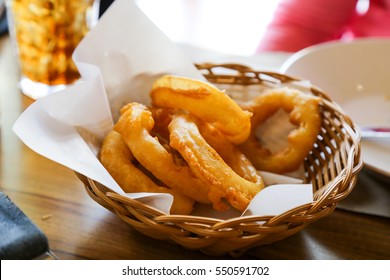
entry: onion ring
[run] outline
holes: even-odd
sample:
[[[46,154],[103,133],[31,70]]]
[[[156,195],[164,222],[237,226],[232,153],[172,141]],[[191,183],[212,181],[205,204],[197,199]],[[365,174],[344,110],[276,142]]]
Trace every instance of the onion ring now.
[[[298,168],[312,148],[316,140],[321,128],[321,118],[319,106],[320,99],[316,97],[291,88],[281,88],[268,91],[255,99],[247,109],[253,112],[251,133],[247,141],[241,144],[240,148],[243,152],[251,161],[257,169],[281,174],[294,171]],[[261,139],[258,139],[255,132],[257,127],[281,108],[284,109],[289,115],[290,122],[298,127],[290,132],[287,139],[288,146],[273,154],[269,150],[261,145]]]
[[[197,80],[170,75],[166,75],[157,80],[153,85],[151,92],[152,105],[158,107],[179,109],[183,109],[191,113],[206,122],[212,123],[216,127],[232,142],[236,144],[241,143],[247,139],[250,133],[250,121],[251,113],[241,109],[231,98],[222,91],[215,87],[207,83]]]
[[[263,181],[255,168],[246,156],[240,151],[238,147],[228,140],[220,131],[210,124],[197,119],[197,124],[202,136],[204,137],[206,141],[238,175],[254,183]],[[169,133],[168,126],[171,121],[174,114],[180,111],[171,109],[159,108],[151,108],[155,122],[153,130],[155,134],[161,135],[164,139],[160,139],[160,142],[164,143],[167,149],[172,148],[169,146]],[[175,156],[177,152],[175,149],[172,153]],[[168,142],[165,142],[167,138]]]
[[[151,111],[144,105],[137,103],[130,103],[121,108],[121,115],[114,127],[115,131],[119,132],[136,159],[157,178],[165,184],[174,190],[180,192],[189,197],[201,203],[210,203],[208,196],[208,188],[195,176],[187,165],[181,165],[175,164],[173,157],[160,143],[158,139],[150,134],[154,126],[154,120]]]
[[[198,128],[193,118],[188,115],[182,114],[175,114],[172,120],[168,127],[170,132],[170,144],[173,148],[177,149],[188,163],[193,173],[204,181],[205,185],[209,185],[209,198],[214,208],[219,211],[224,211],[230,207],[223,199],[235,208],[242,212],[246,209],[253,197],[264,187],[264,183],[253,183],[241,177],[230,168],[223,160],[220,156],[205,140],[200,133]]]
[[[168,193],[172,195],[174,199],[170,211],[173,214],[189,214],[193,211],[194,200],[191,199],[182,194],[163,186],[157,184],[147,175],[141,169],[136,166],[134,157],[119,133],[115,131],[111,131],[106,137],[103,142],[100,155],[100,159],[103,165],[122,189],[128,193],[140,192],[159,193]]]
[[[256,169],[247,157],[242,153],[238,147],[231,142],[217,129],[210,124],[199,121],[197,123],[201,134],[209,145],[218,153],[221,157],[237,174],[251,182],[258,183],[262,182],[262,179],[258,173]]]

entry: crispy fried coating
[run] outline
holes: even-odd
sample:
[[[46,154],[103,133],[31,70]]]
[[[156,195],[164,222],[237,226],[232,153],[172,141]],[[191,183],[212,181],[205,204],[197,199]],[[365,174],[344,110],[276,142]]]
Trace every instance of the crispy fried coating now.
[[[231,142],[217,129],[213,126],[208,123],[197,121],[198,126],[199,130],[206,141],[221,157],[237,174],[249,181],[256,183],[262,183],[262,178],[258,173],[256,169],[247,157],[242,153],[238,147]]]
[[[247,108],[253,113],[251,121],[252,125],[250,138],[239,146],[243,152],[251,161],[258,170],[268,171],[280,174],[296,170],[313,147],[321,128],[321,117],[319,105],[320,99],[316,97],[291,88],[280,88],[270,90],[256,98]],[[288,136],[288,145],[279,151],[274,153],[262,146],[261,141],[256,135],[256,128],[280,109],[280,108],[286,111],[290,116],[290,122],[298,127],[290,132]]]
[[[176,164],[172,154],[167,151],[157,138],[152,136],[151,132],[154,126],[154,120],[151,111],[145,106],[141,104],[133,102],[126,105],[121,109],[121,115],[118,121],[114,126],[114,130],[121,134],[125,142],[137,160],[158,179],[171,188],[201,203],[209,204],[208,193],[208,187],[202,183],[202,181],[195,176],[187,165],[182,165]]]
[[[216,210],[223,211],[230,207],[224,200],[240,211],[244,211],[252,199],[264,186],[263,181],[255,183],[247,180],[241,177],[236,173],[225,163],[221,157],[205,140],[200,133],[195,121],[188,114],[176,114],[169,125],[170,137],[170,145],[174,148],[178,150],[188,163],[192,171],[203,181],[205,185],[209,186],[209,198]]]
[[[242,109],[227,95],[222,91],[215,87],[207,83],[197,80],[170,75],[166,75],[157,80],[153,85],[151,92],[152,105],[157,107],[183,109],[187,111],[201,119],[214,125],[232,142],[237,144],[246,140],[250,133],[250,121],[251,113]]]
[[[171,214],[190,214],[193,209],[194,201],[186,196],[165,186],[159,185],[150,178],[142,169],[137,166],[136,160],[119,133],[115,131],[111,131],[106,137],[103,142],[100,155],[100,159],[103,165],[122,189],[126,192],[131,193],[139,192],[162,193],[170,193],[174,198],[172,206],[170,210]]]

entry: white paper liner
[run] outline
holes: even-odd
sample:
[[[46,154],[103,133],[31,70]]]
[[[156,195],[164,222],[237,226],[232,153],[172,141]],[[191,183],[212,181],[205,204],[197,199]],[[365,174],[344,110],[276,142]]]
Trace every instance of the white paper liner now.
[[[34,151],[52,160],[84,175],[104,185],[117,193],[138,199],[168,214],[173,198],[168,194],[157,194],[143,193],[125,194],[96,157],[104,136],[109,132],[118,116],[120,107],[133,100],[149,105],[149,91],[154,80],[165,74],[174,74],[199,79],[204,79],[189,59],[162,33],[146,17],[131,0],[117,0],[106,12],[97,24],[78,46],[74,53],[73,58],[83,78],[80,82],[64,90],[39,99],[27,108],[15,123],[13,129],[20,139]],[[256,196],[244,214],[259,215],[275,215],[280,214],[292,208],[312,201],[312,186],[294,178],[266,173],[262,173],[265,181],[275,186],[268,187]],[[236,217],[242,214],[234,210],[222,213],[213,210],[206,206],[201,206],[194,210],[194,215],[200,215],[224,218]]]

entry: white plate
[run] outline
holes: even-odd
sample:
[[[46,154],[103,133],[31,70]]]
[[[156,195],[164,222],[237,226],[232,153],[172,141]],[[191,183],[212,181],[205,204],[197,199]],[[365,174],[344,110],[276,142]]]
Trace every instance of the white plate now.
[[[294,54],[282,65],[281,72],[304,79],[308,80],[314,85],[320,88],[342,107],[355,123],[362,126],[390,127],[390,39],[360,39],[349,43],[337,42],[325,43],[309,47]],[[373,140],[362,140],[362,157],[366,166],[379,173],[390,176],[390,139],[375,139]]]

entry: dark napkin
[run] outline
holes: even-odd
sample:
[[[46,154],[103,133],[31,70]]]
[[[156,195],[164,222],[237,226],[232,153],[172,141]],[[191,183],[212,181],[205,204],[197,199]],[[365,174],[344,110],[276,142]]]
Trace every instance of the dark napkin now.
[[[22,260],[33,259],[43,255],[49,250],[48,241],[46,237],[42,232],[3,192],[0,192],[0,259],[5,260]]]
[[[99,5],[99,18],[103,15],[105,11],[109,8],[114,1],[115,0],[100,0]]]
[[[382,216],[385,217],[390,218],[390,177],[376,173],[364,167],[360,173],[359,172],[357,182],[352,192],[336,206],[340,209],[352,211],[360,213]]]
[[[5,10],[0,16],[0,36],[6,34],[8,34],[8,28],[6,12]]]

